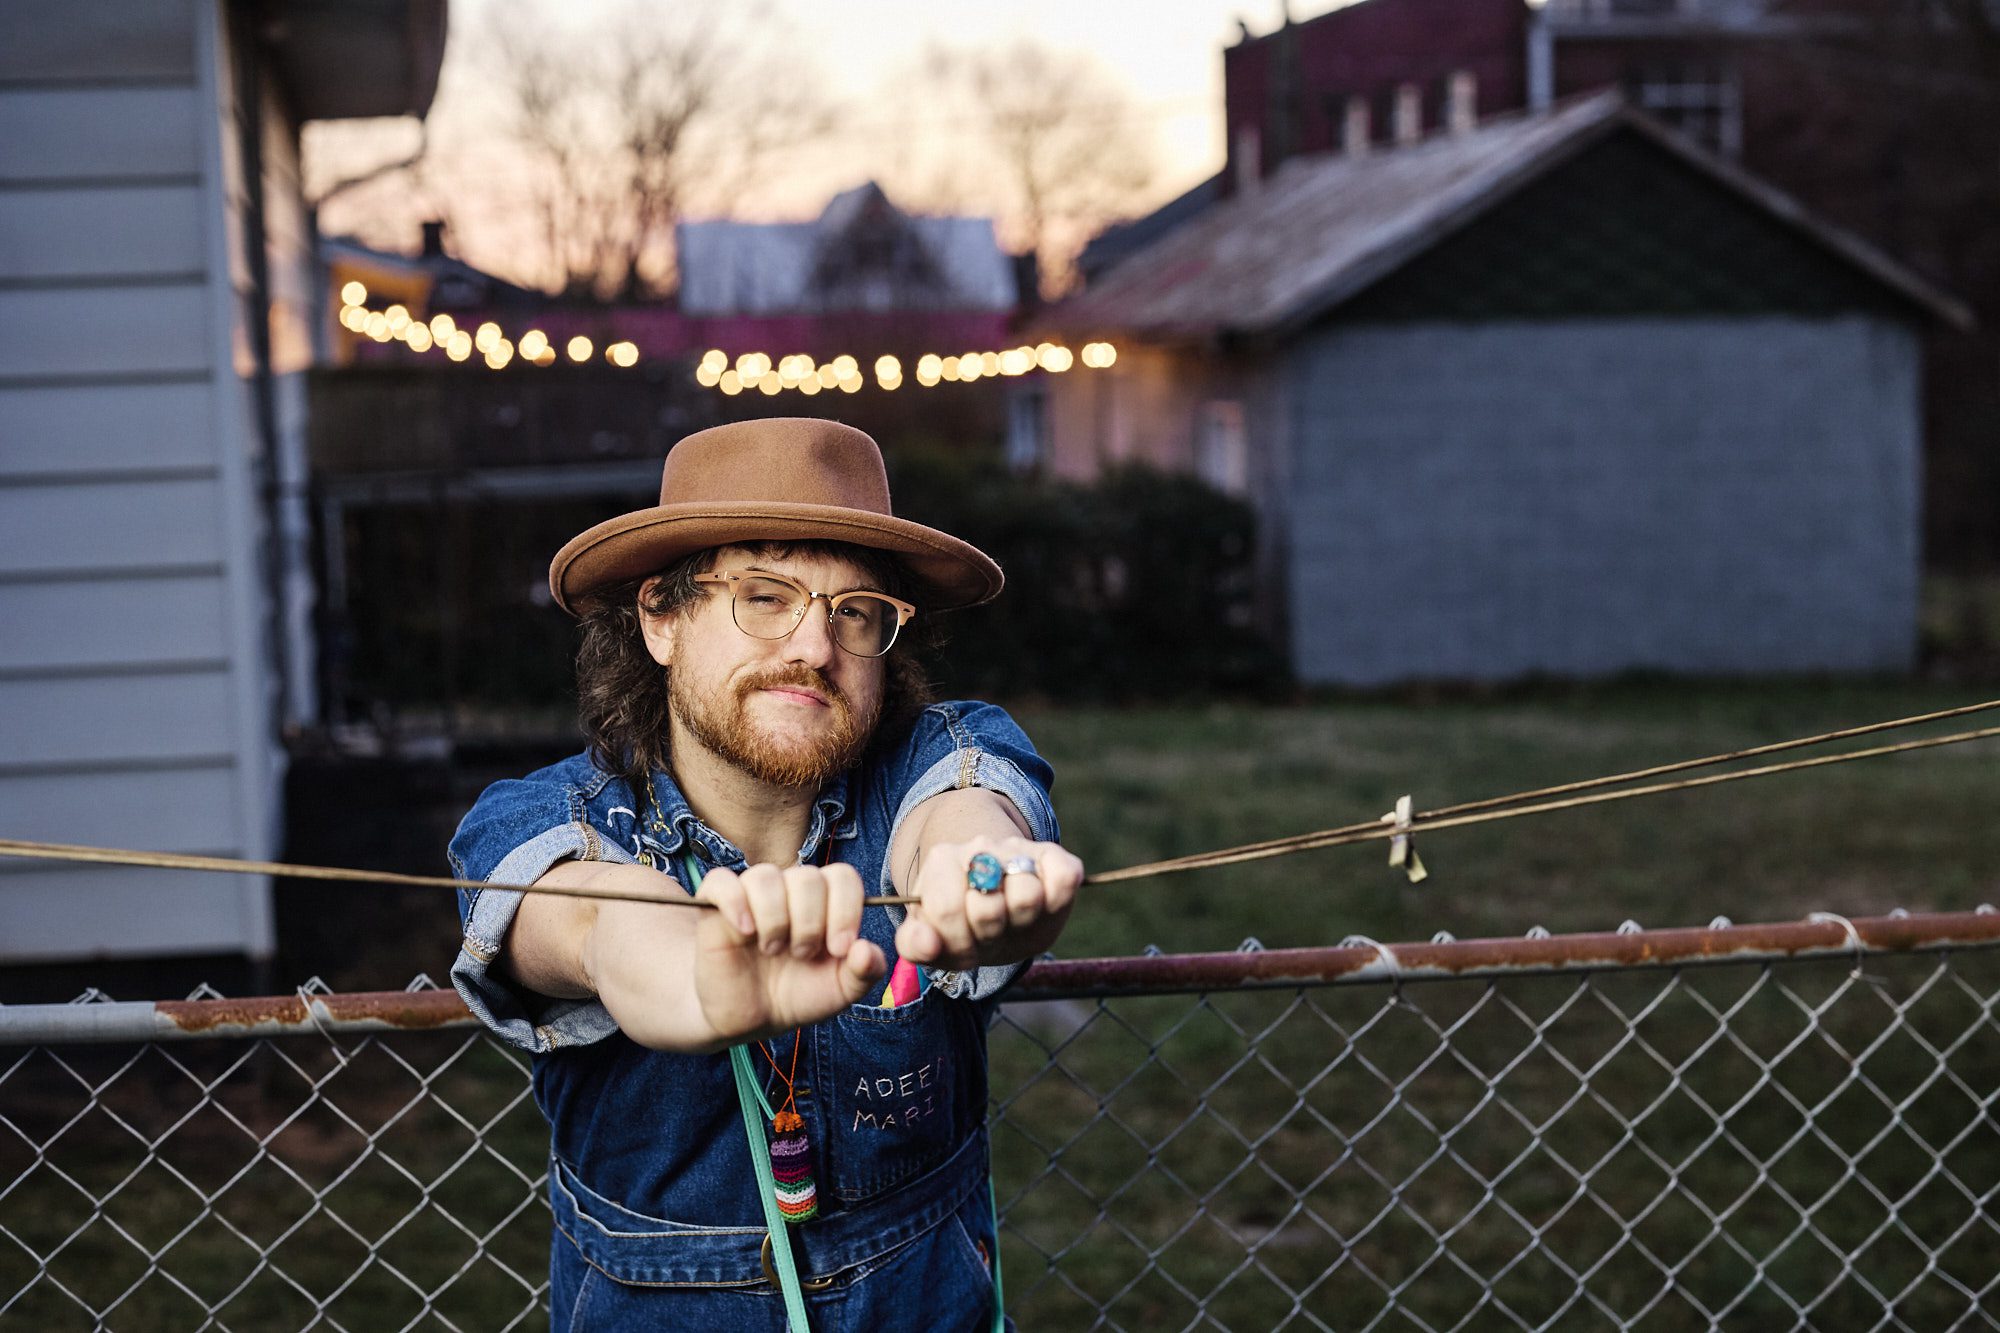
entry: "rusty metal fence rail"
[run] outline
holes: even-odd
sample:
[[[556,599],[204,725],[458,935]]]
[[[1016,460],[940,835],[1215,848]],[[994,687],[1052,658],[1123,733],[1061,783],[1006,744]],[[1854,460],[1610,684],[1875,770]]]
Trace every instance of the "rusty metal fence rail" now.
[[[992,1030],[993,1126],[1010,1314],[1030,1329],[1986,1328],[2000,1316],[2000,913],[1967,913],[1575,936],[1278,951],[1041,963],[1024,980]],[[0,1329],[541,1328],[548,1221],[542,1195],[546,1132],[528,1092],[526,1061],[473,1028],[453,995],[419,979],[408,993],[120,1004],[93,993],[71,1005],[0,1007]]]

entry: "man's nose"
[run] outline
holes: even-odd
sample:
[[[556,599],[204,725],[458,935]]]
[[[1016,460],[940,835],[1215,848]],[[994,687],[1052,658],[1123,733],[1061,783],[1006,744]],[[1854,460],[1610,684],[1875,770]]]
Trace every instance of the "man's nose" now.
[[[827,600],[824,595],[815,595],[808,603],[799,623],[787,640],[791,659],[822,667],[831,662],[834,655],[840,651],[833,637],[830,601],[824,611],[819,603]]]

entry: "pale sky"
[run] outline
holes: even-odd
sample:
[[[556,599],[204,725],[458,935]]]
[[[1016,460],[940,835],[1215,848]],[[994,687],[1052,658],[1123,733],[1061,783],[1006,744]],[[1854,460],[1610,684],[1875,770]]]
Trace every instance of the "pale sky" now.
[[[775,29],[784,58],[806,64],[847,108],[868,142],[831,145],[774,159],[772,177],[738,206],[738,215],[756,218],[811,217],[832,194],[874,175],[893,175],[896,155],[932,153],[966,126],[896,105],[897,74],[914,66],[928,44],[987,48],[1026,38],[1059,50],[1086,52],[1103,65],[1131,102],[1128,119],[1149,141],[1154,170],[1148,203],[1161,202],[1216,171],[1222,160],[1221,51],[1237,39],[1239,16],[1261,35],[1281,20],[1280,0],[1007,0],[991,5],[942,0],[855,0],[838,4],[767,0],[753,9],[758,27]],[[448,193],[458,224],[453,248],[472,263],[509,276],[528,276],[510,259],[525,223],[507,187],[521,172],[494,132],[496,100],[480,63],[481,41],[509,0],[451,0],[452,31],[430,126],[434,192]],[[308,191],[317,197],[331,182],[409,153],[417,138],[413,121],[308,125],[305,142]],[[343,192],[322,210],[321,226],[329,234],[352,232],[389,249],[413,247],[415,219],[435,209],[409,197],[407,184],[390,183]],[[663,14],[745,13],[745,1],[705,0],[514,0],[532,6],[532,17],[585,35],[636,5],[660,4]],[[1294,0],[1296,18],[1309,17],[1334,5]]]

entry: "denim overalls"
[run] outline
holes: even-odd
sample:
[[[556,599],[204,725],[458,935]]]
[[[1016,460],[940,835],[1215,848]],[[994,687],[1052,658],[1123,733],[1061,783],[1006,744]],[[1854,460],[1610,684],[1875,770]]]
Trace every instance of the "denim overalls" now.
[[[519,991],[488,971],[522,895],[495,888],[460,894],[463,943],[451,975],[467,1005],[507,1042],[534,1052],[534,1094],[552,1129],[551,1328],[783,1330],[783,1302],[765,1267],[765,1224],[727,1055],[681,1055],[648,1050],[626,1039],[599,1002],[554,1000]],[[812,1139],[821,1216],[790,1231],[814,1330],[989,1329],[994,1239],[987,1188],[985,1032],[993,998],[1019,969],[939,972],[915,1002],[889,1010],[859,1004],[801,1034],[795,1102]],[[659,816],[626,784],[581,756],[488,789],[461,824],[449,850],[455,875],[495,885],[531,883],[563,858],[673,865],[690,853],[705,867],[743,868],[741,851],[699,822],[667,774],[653,775]],[[956,787],[986,787],[1009,796],[1039,840],[1056,840],[1049,768],[1002,709],[953,702],[928,708],[902,742],[831,782],[818,797],[800,860],[851,863],[875,892],[892,892],[885,859],[896,827],[923,800]],[[861,929],[891,958],[900,908],[867,908]],[[768,1095],[783,1093],[766,1060],[754,1057]],[[792,1040],[779,1036],[767,1048],[789,1066]]]

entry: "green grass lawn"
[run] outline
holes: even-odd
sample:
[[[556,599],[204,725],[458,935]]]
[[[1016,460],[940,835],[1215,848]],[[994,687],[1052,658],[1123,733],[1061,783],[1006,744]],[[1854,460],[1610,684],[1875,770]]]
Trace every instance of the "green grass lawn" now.
[[[1542,1326],[1684,1328],[1726,1308],[1726,1327],[1871,1327],[1891,1303],[1902,1326],[1945,1326],[1993,1303],[1990,1256],[2000,1237],[1980,1201],[2000,1190],[1998,954],[1884,960],[1856,983],[1846,963],[1443,984],[1009,1006],[993,1037],[994,1139],[1012,1312],[1025,1329],[1214,1327],[1435,1327]],[[36,1142],[0,1137],[0,1219],[35,1250],[55,1246],[89,1218],[88,1192],[113,1201],[44,1273],[19,1246],[0,1246],[0,1328],[89,1328],[94,1323],[55,1283],[100,1303],[137,1284],[109,1326],[138,1331],[199,1326],[194,1299],[229,1299],[229,1328],[440,1326],[417,1293],[446,1287],[438,1309],[456,1328],[541,1327],[530,1290],[546,1260],[547,1216],[531,1198],[547,1140],[516,1060],[443,1035],[367,1045],[344,1068],[316,1038],[266,1047],[237,1066],[240,1046],[150,1052],[120,1075],[127,1051],[9,1057],[0,1099]],[[1410,886],[1374,844],[1087,890],[1058,952],[1070,955],[1335,944],[1352,933],[1383,940],[1659,926],[1966,907],[2000,898],[2000,747],[1979,744],[1426,836],[1430,881]],[[1642,684],[1432,702],[1361,699],[1282,708],[1020,709],[1017,715],[1055,765],[1067,843],[1100,870],[1376,817],[1407,791],[1422,809],[1975,701],[1977,691],[1902,685]],[[168,1244],[167,1280],[138,1253]],[[161,1145],[151,1166],[133,1131]],[[105,1087],[97,1110],[79,1080]]]
[[[1065,956],[1122,954],[1153,944],[1170,951],[1226,949],[1253,935],[1268,947],[1331,944],[1352,933],[1383,940],[1520,934],[1536,924],[1557,932],[1613,929],[1628,918],[1652,926],[1795,919],[1814,909],[1854,914],[1967,908],[2000,896],[2000,742],[1986,742],[1434,834],[1419,843],[1432,877],[1416,887],[1386,866],[1386,844],[1347,847],[1088,890],[1058,951]],[[1425,703],[1349,700],[1304,707],[1022,711],[1020,719],[1058,772],[1056,797],[1067,843],[1098,870],[1370,819],[1409,792],[1420,810],[1979,701],[1980,691],[1901,685],[1782,683],[1733,686],[1637,685],[1544,693],[1512,699]],[[1846,744],[1846,749],[1992,723],[1998,713]]]

